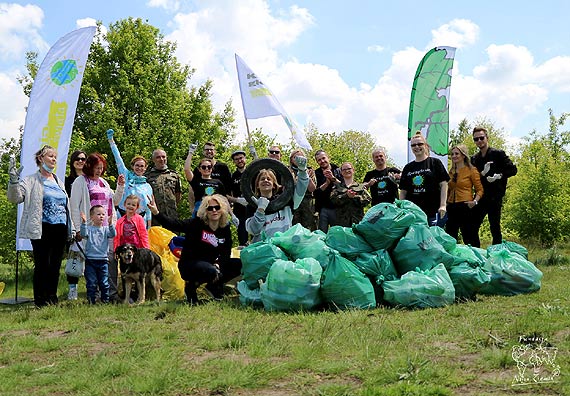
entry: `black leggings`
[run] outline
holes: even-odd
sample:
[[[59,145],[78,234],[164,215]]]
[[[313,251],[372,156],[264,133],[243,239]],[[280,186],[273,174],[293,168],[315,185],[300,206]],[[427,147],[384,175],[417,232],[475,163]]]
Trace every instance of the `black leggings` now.
[[[471,209],[468,206],[466,202],[459,202],[457,203],[453,203],[447,204],[448,221],[445,226],[445,229],[447,233],[456,239],[458,239],[459,230],[461,230],[461,234],[463,242],[466,246],[468,244],[479,247],[479,239],[477,233],[477,222],[475,208]]]
[[[180,261],[178,265],[182,279],[186,281],[185,292],[189,302],[198,302],[196,290],[201,284],[206,283],[206,287],[217,297],[216,294],[220,294],[223,289],[223,284],[228,281],[240,275],[242,264],[240,259],[231,258],[220,263],[221,278],[216,283],[214,280],[218,274],[216,267],[211,263],[199,260],[187,261]]]
[[[33,283],[34,301],[36,306],[40,307],[50,304],[57,304],[58,300],[57,295],[61,264],[67,240],[67,224],[56,224],[42,223],[42,235],[41,239],[31,240],[33,251],[34,264]]]

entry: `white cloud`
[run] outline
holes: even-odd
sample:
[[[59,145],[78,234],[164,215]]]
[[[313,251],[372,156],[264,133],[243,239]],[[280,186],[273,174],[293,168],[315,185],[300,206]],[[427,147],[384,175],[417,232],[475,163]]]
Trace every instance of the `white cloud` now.
[[[0,138],[19,137],[19,127],[24,124],[25,116],[25,107],[28,103],[28,99],[24,94],[21,87],[17,82],[16,75],[21,73],[0,73]]]
[[[570,92],[570,56],[557,56],[545,62],[537,67],[534,74],[537,81],[542,83],[557,91],[566,92]]]
[[[432,41],[425,48],[432,48],[436,46],[449,46],[458,48],[462,48],[473,44],[478,40],[479,32],[479,27],[472,21],[464,19],[455,19],[445,24],[436,29],[432,30]]]
[[[168,11],[178,11],[180,7],[180,1],[178,0],[150,0],[146,2],[149,7],[151,7],[162,8]]]
[[[25,51],[33,50],[41,52],[47,50],[49,46],[40,35],[39,30],[41,28],[44,15],[42,9],[37,6],[31,5],[22,6],[18,4],[0,3],[0,59],[10,60],[17,59],[23,55]]]
[[[367,47],[367,51],[370,52],[380,52],[384,51],[385,48],[383,46],[379,45],[371,45]]]
[[[493,44],[487,48],[488,60],[485,64],[475,67],[473,71],[473,76],[483,81],[499,85],[508,85],[517,81],[527,81],[531,78],[534,60],[532,55],[526,47],[509,44],[505,45],[497,45]]]

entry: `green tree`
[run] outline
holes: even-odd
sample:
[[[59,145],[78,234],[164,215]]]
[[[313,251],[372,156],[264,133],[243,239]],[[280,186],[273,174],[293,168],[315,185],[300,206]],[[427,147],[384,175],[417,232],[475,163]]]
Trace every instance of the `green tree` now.
[[[92,45],[86,68],[75,121],[74,134],[87,152],[97,151],[108,154],[112,158],[104,132],[110,128],[115,130],[115,139],[126,163],[135,155],[139,154],[149,158],[154,148],[161,147],[167,152],[172,165],[178,163],[181,170],[190,142],[214,141],[222,154],[232,138],[234,114],[231,104],[227,103],[223,111],[216,114],[210,99],[212,82],[207,80],[203,85],[188,87],[194,71],[189,66],[180,64],[174,55],[176,44],[165,40],[158,29],[139,19],[128,18],[111,24],[105,37],[99,29]],[[110,161],[109,174],[116,174],[115,161]]]
[[[355,180],[362,181],[366,172],[374,167],[371,156],[372,151],[377,145],[374,138],[370,133],[352,130],[346,130],[339,133],[331,132],[325,133],[319,132],[316,126],[311,123],[306,130],[307,138],[313,149],[309,159],[313,166],[318,167],[313,156],[314,152],[321,149],[327,152],[331,161],[340,167],[343,162],[351,162],[355,169]],[[390,157],[388,162],[393,163]]]
[[[473,143],[472,132],[474,127],[484,127],[487,131],[489,142],[492,147],[504,150],[506,149],[506,133],[503,128],[496,128],[493,122],[485,117],[481,118],[477,118],[474,123],[470,123],[467,118],[465,118],[459,122],[457,129],[450,130],[450,148],[457,144],[464,144],[468,147],[468,152],[472,154],[476,153],[478,150],[474,142]]]
[[[521,155],[518,161],[518,174],[516,178],[516,183],[510,183],[509,193],[510,197],[505,207],[506,218],[504,222],[524,239],[532,239],[546,246],[552,246],[555,242],[563,240],[570,234],[570,188],[567,182],[570,177],[570,171],[568,146],[570,142],[570,132],[560,130],[570,115],[570,113],[563,113],[558,119],[549,109],[550,123],[549,133],[541,135],[534,130],[521,146]]]
[[[20,150],[21,144],[15,138],[9,139],[1,139],[0,148],[0,157],[1,161],[0,172],[0,211],[3,215],[0,218],[0,263],[13,264],[16,259],[16,224],[17,206],[7,200],[7,193],[6,189],[9,181],[8,170],[9,160],[12,156],[17,160],[20,155]]]

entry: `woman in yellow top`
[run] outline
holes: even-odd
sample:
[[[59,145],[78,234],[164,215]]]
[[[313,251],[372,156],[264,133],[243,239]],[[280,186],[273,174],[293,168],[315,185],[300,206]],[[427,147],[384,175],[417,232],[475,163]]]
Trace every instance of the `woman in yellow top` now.
[[[466,146],[462,144],[454,146],[451,150],[452,165],[449,171],[450,180],[448,183],[447,206],[448,220],[445,227],[447,233],[457,239],[460,229],[464,244],[473,244],[476,239],[477,230],[473,210],[483,195],[483,188],[477,168],[471,165]]]

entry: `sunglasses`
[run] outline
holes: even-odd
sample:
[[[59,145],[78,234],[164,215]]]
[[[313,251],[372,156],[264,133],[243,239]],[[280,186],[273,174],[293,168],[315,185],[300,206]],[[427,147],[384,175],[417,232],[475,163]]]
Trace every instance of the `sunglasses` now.
[[[207,211],[220,211],[221,207],[220,205],[215,205],[213,206],[209,206],[207,207]]]
[[[207,170],[212,169],[212,166],[210,165],[202,165],[199,167],[203,170]]]
[[[479,141],[483,141],[485,138],[485,136],[482,136],[478,137],[474,137],[473,140],[475,142]]]
[[[414,143],[409,146],[414,147],[420,146],[418,147],[420,147],[424,145],[424,143]]]
[[[274,155],[280,154],[280,151],[276,150],[269,150],[270,155],[271,154],[275,154]]]
[[[86,158],[84,157],[77,157],[75,161],[81,162],[85,162],[86,160]]]

